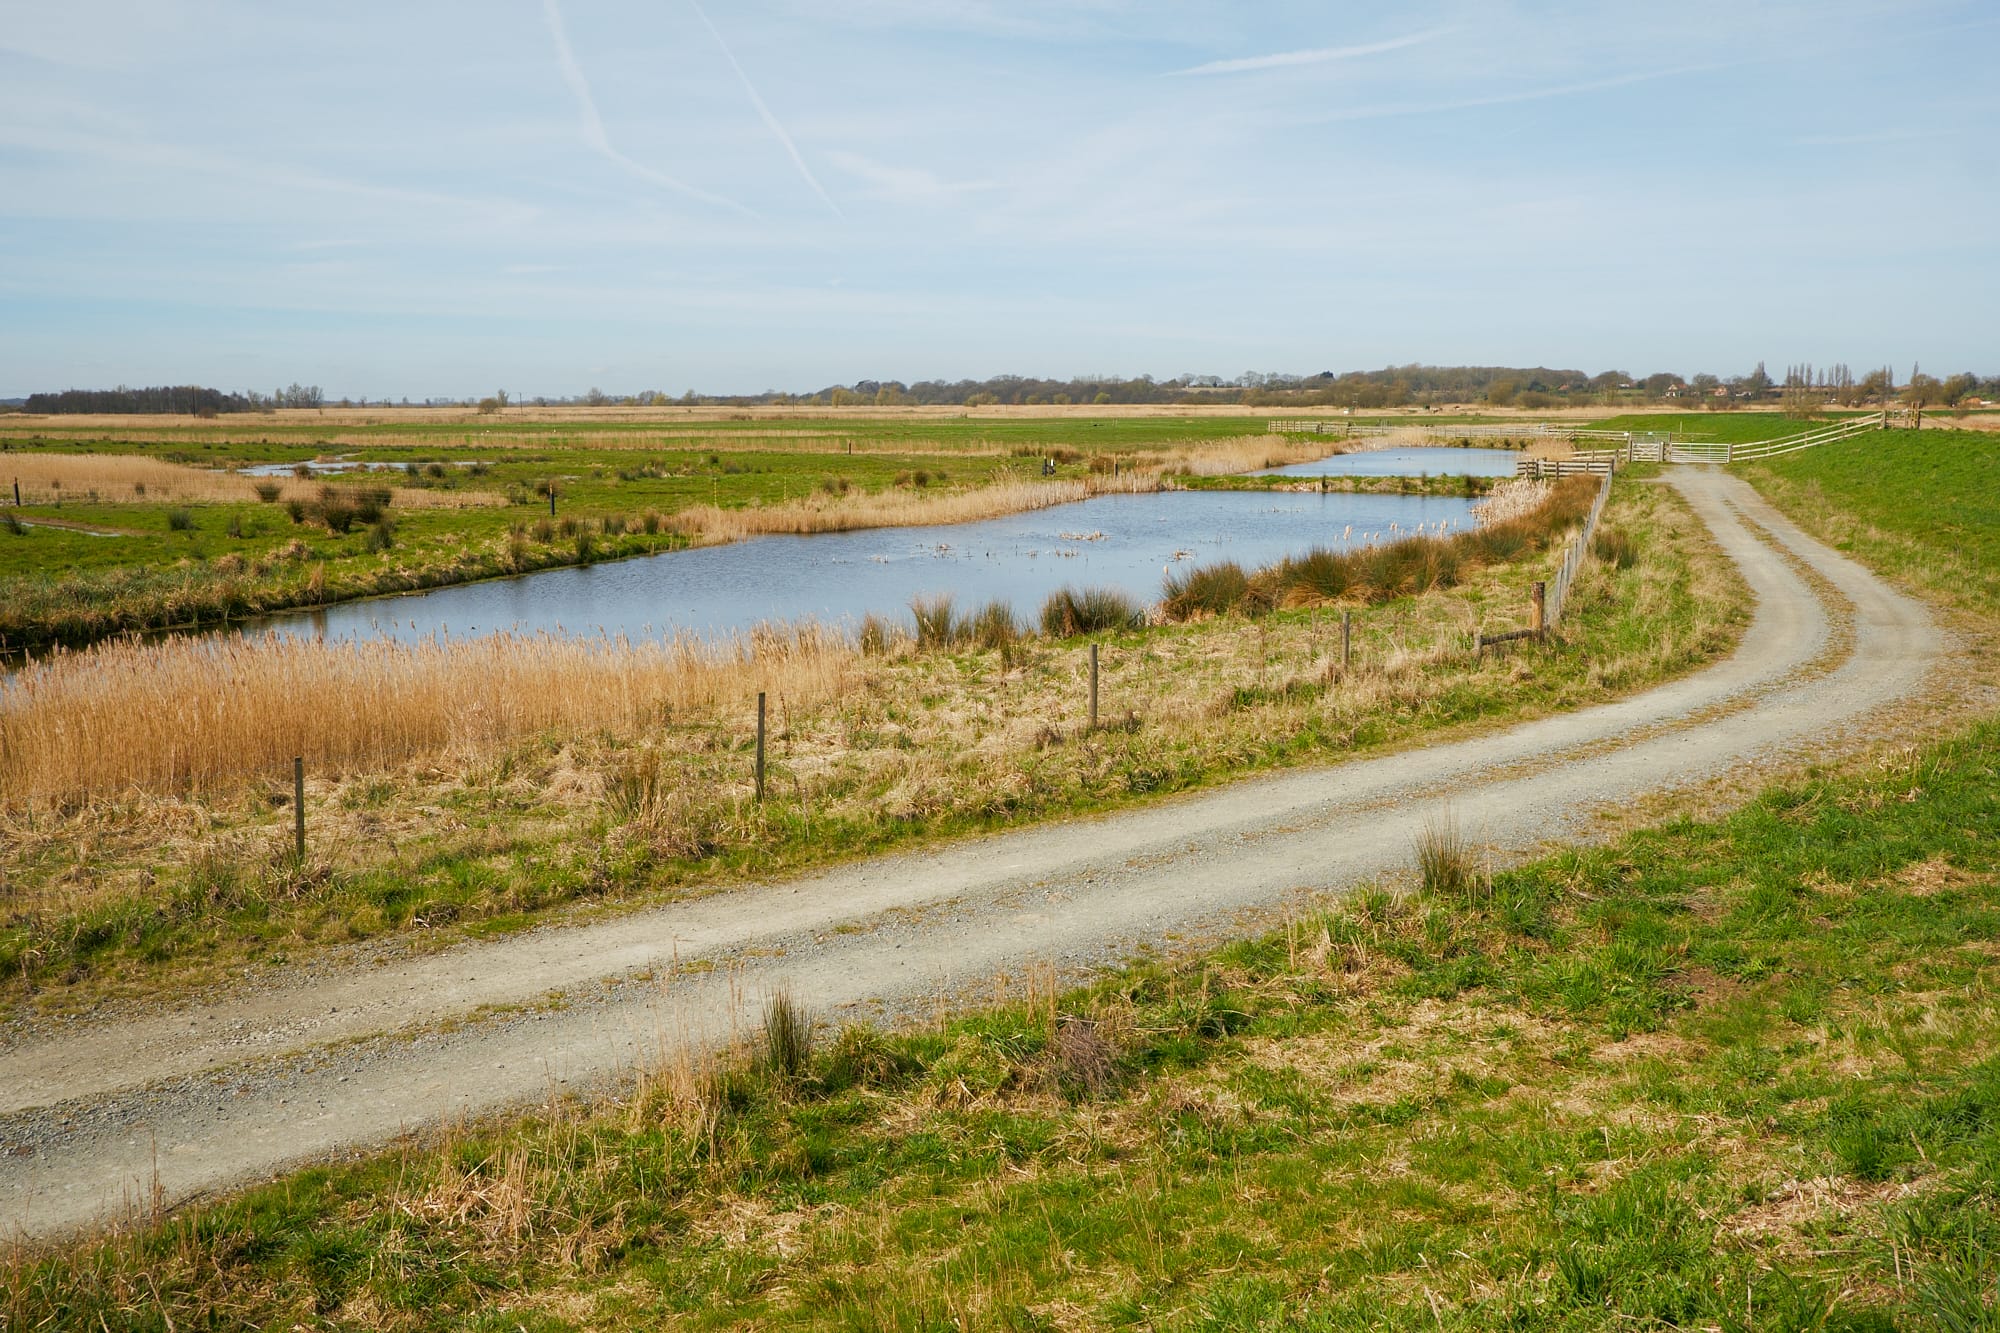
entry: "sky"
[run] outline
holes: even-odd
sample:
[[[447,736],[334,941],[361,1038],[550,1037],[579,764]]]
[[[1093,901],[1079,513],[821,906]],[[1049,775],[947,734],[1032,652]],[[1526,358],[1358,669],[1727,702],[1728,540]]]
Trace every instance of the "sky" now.
[[[866,379],[1335,371],[1414,362],[1742,374],[1757,360],[1996,372],[2000,289],[2000,8],[1990,0],[1687,0],[1677,3],[1196,3],[1191,0],[500,0],[310,5],[294,0],[0,0],[0,393],[192,382],[233,389],[316,382],[333,398],[808,390]]]

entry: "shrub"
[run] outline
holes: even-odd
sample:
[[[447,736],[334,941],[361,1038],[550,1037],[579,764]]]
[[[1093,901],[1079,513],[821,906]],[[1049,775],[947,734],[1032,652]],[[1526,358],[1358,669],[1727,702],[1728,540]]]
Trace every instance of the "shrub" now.
[[[352,502],[357,519],[364,524],[372,524],[377,522],[393,501],[393,492],[387,487],[366,487],[355,490]]]
[[[305,515],[305,506],[299,501],[295,499],[286,501],[285,508],[290,519],[295,525],[303,522]]]
[[[253,488],[256,495],[261,502],[270,503],[277,501],[282,491],[282,485],[275,481],[264,480],[254,483]]]
[[[192,512],[185,508],[176,508],[169,511],[166,517],[169,530],[174,531],[192,531],[195,526]]]
[[[826,475],[821,478],[819,485],[820,490],[829,495],[843,495],[849,492],[851,485],[850,480],[844,476]]]
[[[336,498],[332,500],[323,501],[319,507],[320,517],[330,531],[337,534],[344,534],[350,531],[356,519],[356,510],[344,500]]]
[[[1052,593],[1045,602],[1041,614],[1041,627],[1050,636],[1062,637],[1130,628],[1141,623],[1143,612],[1123,591],[1111,588],[1076,589],[1066,586]]]
[[[649,510],[640,518],[640,526],[647,535],[654,535],[658,533],[664,524],[664,517],[658,510]]]
[[[620,514],[610,514],[603,517],[601,521],[601,528],[603,533],[608,536],[621,535],[626,529],[626,518]]]
[[[242,513],[231,511],[226,527],[226,535],[231,538],[240,539],[244,536]]]

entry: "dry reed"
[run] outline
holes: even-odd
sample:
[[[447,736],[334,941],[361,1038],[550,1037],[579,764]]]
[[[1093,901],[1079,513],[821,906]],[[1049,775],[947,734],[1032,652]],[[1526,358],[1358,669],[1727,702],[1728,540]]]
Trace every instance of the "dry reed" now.
[[[315,501],[323,485],[342,486],[340,478],[261,478],[184,466],[141,455],[22,453],[6,460],[6,481],[19,481],[24,500],[32,504],[92,500],[103,502],[246,503],[260,500],[256,485],[279,485],[277,500]],[[409,509],[489,507],[507,504],[505,496],[490,492],[398,487],[394,489],[394,507]],[[380,475],[361,473],[357,479],[380,486]]]
[[[809,625],[712,641],[683,637],[661,643],[512,635],[418,642],[323,642],[279,637],[175,640],[152,644],[111,643],[30,665],[0,690],[0,804],[60,801],[136,788],[168,791],[211,788],[247,774],[281,772],[297,754],[319,773],[390,764],[415,754],[487,744],[552,728],[629,727],[745,703],[762,689],[794,706],[811,705],[842,692],[857,652],[841,634]]]

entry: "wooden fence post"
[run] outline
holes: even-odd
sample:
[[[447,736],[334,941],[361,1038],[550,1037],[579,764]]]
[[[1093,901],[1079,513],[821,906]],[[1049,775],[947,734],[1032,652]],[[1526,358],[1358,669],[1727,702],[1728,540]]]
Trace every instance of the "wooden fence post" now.
[[[295,756],[294,763],[295,850],[297,859],[303,864],[306,853],[306,825],[305,821],[303,760],[302,756]]]
[[[549,513],[552,518],[556,515],[556,488],[552,478],[548,484]]]
[[[1538,580],[1531,585],[1530,629],[1538,640],[1543,639],[1545,633],[1546,582]]]
[[[1351,660],[1351,644],[1352,614],[1351,609],[1344,609],[1342,616],[1342,641],[1341,658],[1343,671],[1349,667]]]
[[[757,719],[755,775],[756,802],[761,803],[765,800],[766,748],[766,692],[760,691],[757,697]]]
[[[1099,645],[1093,641],[1090,647],[1090,667],[1088,721],[1089,729],[1094,730],[1098,727],[1099,704]]]

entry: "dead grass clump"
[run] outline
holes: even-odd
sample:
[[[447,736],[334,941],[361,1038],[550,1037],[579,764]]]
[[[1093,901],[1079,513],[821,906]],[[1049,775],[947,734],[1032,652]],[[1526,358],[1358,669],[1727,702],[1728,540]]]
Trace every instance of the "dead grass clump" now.
[[[1078,1015],[1064,1014],[1057,1019],[1049,1048],[1051,1069],[1059,1091],[1072,1097],[1093,1098],[1101,1095],[1113,1086],[1116,1073],[1116,1051],[1102,1033],[1096,1020]]]

